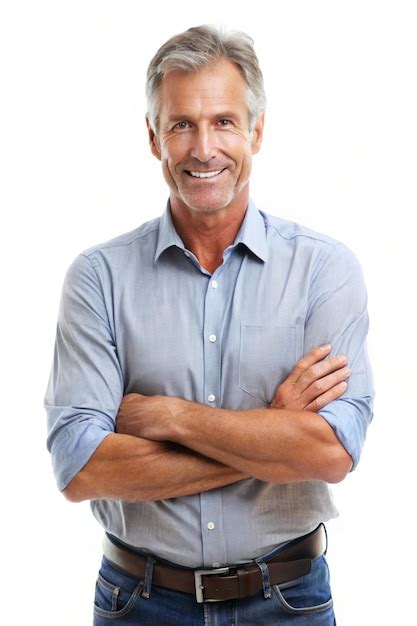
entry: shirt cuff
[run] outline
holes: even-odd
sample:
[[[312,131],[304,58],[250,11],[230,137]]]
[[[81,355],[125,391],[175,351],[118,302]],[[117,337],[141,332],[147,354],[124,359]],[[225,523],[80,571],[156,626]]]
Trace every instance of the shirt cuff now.
[[[367,429],[373,417],[373,396],[366,396],[358,399],[350,398],[341,398],[332,402],[320,411],[319,413],[329,424],[334,430],[338,438],[352,458],[353,464],[351,471],[355,469],[359,461],[366,436]]]
[[[61,491],[65,489],[68,484],[86,464],[94,452],[106,437],[114,431],[104,429],[102,423],[98,423],[93,419],[87,419],[87,420],[69,425],[56,434],[50,448],[52,459],[53,470],[58,487]]]

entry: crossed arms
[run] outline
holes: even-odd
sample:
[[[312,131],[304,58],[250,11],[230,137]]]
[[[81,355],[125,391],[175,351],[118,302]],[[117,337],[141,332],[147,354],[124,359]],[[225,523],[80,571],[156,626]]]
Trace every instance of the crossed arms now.
[[[367,428],[372,416],[373,385],[366,349],[367,328],[366,293],[360,268],[354,257],[340,245],[332,251],[332,257],[321,265],[319,281],[316,275],[309,288],[309,305],[305,313],[303,343],[306,354],[295,366],[293,372],[278,388],[269,408],[232,411],[160,395],[147,397],[136,394],[123,395],[125,380],[118,356],[108,310],[113,301],[106,302],[102,278],[89,259],[81,255],[71,267],[65,280],[58,324],[54,363],[45,400],[49,423],[48,444],[59,488],[72,501],[103,498],[127,501],[156,500],[199,493],[252,477],[269,482],[284,483],[310,480],[339,481],[358,463]],[[347,355],[352,373],[343,372],[346,363],[335,363],[329,352],[312,347],[328,341],[332,343],[332,354]],[[348,390],[337,387],[348,377]]]
[[[331,346],[323,346],[314,349],[297,362],[289,376],[277,389],[269,408],[235,411],[215,408],[169,396],[143,396],[139,394],[129,394],[124,397],[117,416],[116,433],[109,434],[98,447],[82,470],[73,478],[63,492],[70,501],[104,498],[128,501],[155,500],[194,494],[252,477],[269,482],[284,483],[318,480],[337,482],[343,479],[352,467],[352,459],[330,426],[317,412],[345,392],[350,371],[346,366],[346,358],[341,355],[327,359]]]

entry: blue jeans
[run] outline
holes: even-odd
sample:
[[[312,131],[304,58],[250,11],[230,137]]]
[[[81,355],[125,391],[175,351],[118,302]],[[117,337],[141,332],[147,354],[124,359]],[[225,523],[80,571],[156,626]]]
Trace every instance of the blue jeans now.
[[[152,585],[151,581],[152,567],[148,567],[147,572],[143,579],[138,579],[115,566],[104,555],[96,584],[94,608],[94,626],[122,625],[127,626],[247,626],[261,625],[336,626],[332,603],[327,562],[324,555],[313,561],[311,572],[288,585],[269,585],[269,576],[261,558],[259,566],[263,575],[264,589],[254,596],[228,601],[197,603],[193,595]]]

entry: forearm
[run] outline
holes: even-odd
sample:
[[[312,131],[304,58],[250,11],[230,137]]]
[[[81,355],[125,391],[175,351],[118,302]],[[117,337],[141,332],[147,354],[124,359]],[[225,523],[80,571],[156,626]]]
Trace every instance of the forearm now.
[[[240,411],[231,411],[213,408],[192,402],[180,401],[176,420],[170,420],[169,439],[247,474],[268,482],[287,483],[318,479],[330,482],[339,482],[351,468],[351,458],[341,444],[333,430],[321,416],[309,411],[295,411],[272,409],[255,409]]]
[[[195,494],[233,483],[246,478],[247,475],[216,460],[209,458],[175,443],[156,441],[120,434],[110,434],[103,441],[84,467],[63,492],[70,501],[105,498],[116,500],[131,501],[157,500]]]

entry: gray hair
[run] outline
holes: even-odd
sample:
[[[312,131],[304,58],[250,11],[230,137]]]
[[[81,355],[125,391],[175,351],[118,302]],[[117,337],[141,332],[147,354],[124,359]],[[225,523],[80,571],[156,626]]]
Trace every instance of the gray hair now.
[[[147,72],[146,93],[148,109],[147,115],[154,131],[158,133],[159,127],[160,91],[160,85],[164,75],[170,71],[179,69],[188,72],[198,71],[208,66],[212,66],[225,57],[237,65],[246,83],[246,99],[249,115],[249,129],[252,130],[255,122],[266,107],[266,99],[263,83],[263,77],[253,45],[253,40],[246,33],[238,31],[227,32],[212,25],[203,25],[190,28],[182,33],[175,35],[162,45],[150,62]]]

